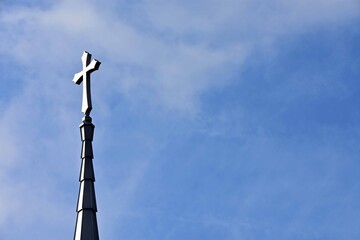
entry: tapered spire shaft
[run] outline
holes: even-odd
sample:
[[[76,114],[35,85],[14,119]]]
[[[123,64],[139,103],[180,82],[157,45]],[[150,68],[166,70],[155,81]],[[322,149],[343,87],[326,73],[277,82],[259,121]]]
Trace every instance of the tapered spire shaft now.
[[[93,156],[92,145],[94,129],[94,125],[88,120],[84,120],[80,127],[82,145],[81,158],[82,160],[80,174],[79,178],[80,184],[77,208],[77,216],[76,227],[74,236],[74,240],[98,240],[99,238],[96,215],[97,209],[95,191],[94,185],[95,179],[93,165]]]

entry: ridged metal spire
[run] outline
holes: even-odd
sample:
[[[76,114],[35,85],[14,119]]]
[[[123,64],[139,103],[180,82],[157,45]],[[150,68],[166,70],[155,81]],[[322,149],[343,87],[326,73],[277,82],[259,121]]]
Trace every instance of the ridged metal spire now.
[[[90,73],[97,70],[101,64],[98,60],[93,60],[90,62],[92,55],[85,51],[82,57],[83,69],[80,73],[75,74],[73,81],[77,84],[81,84],[83,81],[83,94],[82,111],[85,115],[80,126],[81,139],[82,143],[81,158],[81,167],[79,180],[80,184],[77,207],[77,218],[74,236],[74,240],[99,240],[99,237],[96,214],[97,210],[95,192],[94,184],[95,180],[93,165],[93,155],[92,144],[95,125],[92,124],[92,120],[90,116],[90,111],[92,110],[90,86]]]

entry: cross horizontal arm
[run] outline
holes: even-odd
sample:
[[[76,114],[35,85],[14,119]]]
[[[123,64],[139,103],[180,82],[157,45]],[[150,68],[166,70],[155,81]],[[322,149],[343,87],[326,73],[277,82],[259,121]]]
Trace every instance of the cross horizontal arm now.
[[[80,73],[77,73],[74,75],[73,82],[79,85],[80,85],[83,80],[83,72],[78,72]]]
[[[73,80],[73,82],[79,85],[80,85],[83,80],[83,75],[85,74],[89,74],[99,69],[101,62],[95,59],[93,60],[92,60],[90,64],[84,68],[81,72],[75,74]]]
[[[93,60],[92,60],[90,64],[86,67],[88,68],[86,68],[88,73],[91,73],[99,69],[99,67],[101,63],[101,62],[95,59]]]

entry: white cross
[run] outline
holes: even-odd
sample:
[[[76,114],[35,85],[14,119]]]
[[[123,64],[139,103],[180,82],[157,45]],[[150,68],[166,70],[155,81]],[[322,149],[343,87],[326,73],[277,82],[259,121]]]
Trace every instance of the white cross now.
[[[73,82],[79,85],[83,82],[83,93],[82,108],[82,112],[86,115],[84,116],[89,116],[92,109],[91,97],[90,84],[90,74],[95,71],[99,69],[101,62],[95,59],[90,62],[91,58],[91,54],[85,51],[84,52],[81,58],[82,60],[83,70],[80,72],[75,74],[73,80]]]

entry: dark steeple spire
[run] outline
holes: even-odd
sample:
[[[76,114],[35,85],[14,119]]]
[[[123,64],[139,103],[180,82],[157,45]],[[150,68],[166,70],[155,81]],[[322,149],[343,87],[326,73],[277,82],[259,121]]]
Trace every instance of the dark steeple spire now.
[[[95,125],[92,124],[92,120],[90,116],[90,111],[92,110],[90,86],[90,73],[97,70],[100,66],[100,62],[96,60],[91,61],[91,54],[85,51],[82,57],[83,69],[80,73],[75,74],[73,81],[77,84],[81,84],[83,81],[83,94],[82,111],[85,115],[80,126],[81,139],[82,143],[81,158],[81,167],[79,180],[80,182],[80,186],[78,198],[76,228],[75,226],[74,240],[99,240],[97,221],[96,214],[97,210],[95,192],[94,184],[95,180],[93,165],[93,155],[92,144]]]

